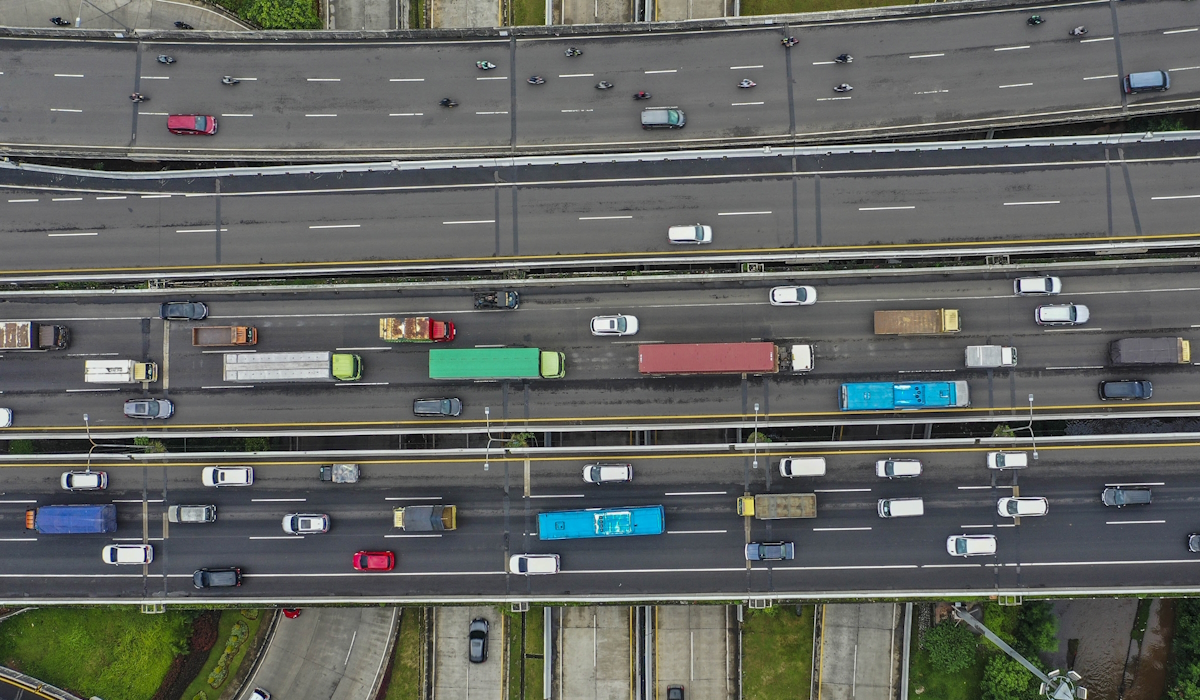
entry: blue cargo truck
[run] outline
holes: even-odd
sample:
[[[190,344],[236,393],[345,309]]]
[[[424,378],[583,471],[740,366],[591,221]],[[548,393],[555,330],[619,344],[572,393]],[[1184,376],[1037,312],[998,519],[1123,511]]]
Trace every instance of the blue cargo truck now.
[[[117,532],[116,509],[114,504],[101,504],[99,505],[58,505],[44,506],[26,511],[26,528],[42,534],[88,534],[113,533]]]
[[[664,510],[661,505],[651,506],[629,507],[550,512],[543,512],[538,515],[538,532],[540,540],[554,540],[663,534],[664,528]]]
[[[922,410],[955,407],[966,407],[970,405],[967,381],[949,382],[922,382],[902,383],[880,382],[842,384],[840,392],[840,407],[842,411],[888,410]]]

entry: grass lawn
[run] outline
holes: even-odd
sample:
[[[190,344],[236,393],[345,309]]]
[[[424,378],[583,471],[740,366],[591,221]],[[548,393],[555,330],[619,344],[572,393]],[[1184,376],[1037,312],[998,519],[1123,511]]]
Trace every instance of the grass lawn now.
[[[186,650],[186,641],[191,628],[191,616],[184,612],[168,612],[156,615],[141,614],[134,606],[115,607],[62,607],[33,610],[0,623],[0,663],[86,698],[96,696],[109,700],[147,700],[155,694],[176,654]]]
[[[539,26],[545,24],[545,0],[511,0],[512,26]]]
[[[910,698],[928,698],[932,700],[978,700],[980,696],[980,685],[987,656],[977,648],[976,660],[974,664],[966,669],[950,674],[946,674],[937,669],[932,668],[928,653],[918,648],[914,638],[912,654],[910,661]]]
[[[390,678],[385,700],[421,700],[421,667],[423,651],[421,644],[421,627],[423,623],[422,610],[416,607],[402,608],[400,620],[400,630],[395,644]]]
[[[202,691],[209,700],[216,700],[225,689],[229,678],[234,677],[247,651],[252,646],[260,624],[268,616],[269,610],[258,610],[256,619],[249,619],[242,615],[242,610],[224,610],[221,615],[218,631],[217,639],[202,670],[185,691],[180,700],[193,700]],[[245,642],[241,644],[228,667],[228,674],[225,681],[217,688],[211,687],[207,682],[208,677],[222,655],[229,640],[232,628],[238,619],[244,621],[248,626],[248,632]],[[146,700],[152,696],[152,692],[137,700]],[[106,700],[113,699],[102,696]]]
[[[543,612],[544,606],[532,606],[524,616],[524,652],[522,656],[522,614],[505,614],[508,627],[507,640],[509,647],[508,676],[509,700],[541,700],[543,689]],[[522,668],[524,672],[524,692],[522,696]]]
[[[745,700],[806,700],[810,697],[813,648],[814,607],[807,605],[802,607],[802,614],[797,616],[794,605],[772,607],[773,612],[745,609],[742,648],[743,659],[750,661],[743,664],[743,691]]]
[[[741,0],[740,9],[742,16],[815,12],[848,9],[879,7],[898,5],[917,4],[917,2],[905,2],[901,0]]]

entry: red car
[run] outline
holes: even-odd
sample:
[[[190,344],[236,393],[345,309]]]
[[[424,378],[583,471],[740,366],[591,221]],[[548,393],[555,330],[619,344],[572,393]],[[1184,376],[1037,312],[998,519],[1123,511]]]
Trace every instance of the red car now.
[[[395,564],[395,557],[393,553],[389,551],[374,552],[360,551],[353,556],[353,565],[355,570],[362,571],[389,571],[393,569]]]
[[[168,130],[175,134],[198,135],[211,135],[217,132],[217,121],[214,116],[204,115],[169,115],[167,123]]]
[[[294,619],[299,617],[301,613],[301,609],[291,608],[293,609],[283,609],[282,611],[285,617],[289,619]]]

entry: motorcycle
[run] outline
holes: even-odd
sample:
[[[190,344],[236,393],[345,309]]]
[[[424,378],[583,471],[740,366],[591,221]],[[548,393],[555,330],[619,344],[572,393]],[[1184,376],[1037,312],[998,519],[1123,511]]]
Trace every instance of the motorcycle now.
[[[602,90],[606,90],[612,88],[613,84],[607,81],[602,80],[596,84],[595,88]]]
[[[184,22],[180,21],[175,21],[174,25],[177,29],[190,30],[194,29],[194,27]]]
[[[458,103],[449,98],[444,98],[439,101],[440,106],[444,107],[451,108],[458,106]]]
[[[65,20],[61,17],[52,17],[50,19],[51,23],[57,26],[63,27],[64,26],[71,26],[70,22]]]
[[[1083,36],[1087,34],[1087,30],[1085,26],[1080,26],[1070,30],[1069,34],[1072,36]]]
[[[148,100],[148,98],[140,93],[132,93],[130,96],[131,101],[135,103],[139,103],[144,102]]]
[[[1034,26],[1039,25],[1045,21],[1040,15],[1033,15],[1027,19],[1027,25]]]
[[[841,54],[835,58],[835,63],[843,64],[847,64],[853,62],[853,57],[848,54]]]
[[[853,90],[853,87],[848,84],[844,83],[834,87],[833,90],[839,93],[844,93]]]
[[[476,61],[476,67],[483,70],[491,70],[497,67],[495,64],[485,60],[486,61]]]
[[[565,49],[564,53],[566,57],[574,57],[583,55],[582,51],[573,47]]]
[[[633,100],[645,100],[651,98],[651,94],[641,91],[633,95]]]
[[[738,84],[738,88],[752,88],[756,86],[755,82],[748,79],[742,79]]]
[[[177,60],[170,56],[166,55],[157,55],[157,62],[164,64],[173,64]]]
[[[221,80],[222,84],[231,86],[240,83],[240,80],[232,77],[233,76],[223,76]]]
[[[798,40],[794,36],[790,36],[781,40],[781,44],[785,47],[793,47],[798,44]]]
[[[535,75],[530,77],[527,81],[529,84],[536,85],[540,85],[546,83],[545,79],[540,76]]]

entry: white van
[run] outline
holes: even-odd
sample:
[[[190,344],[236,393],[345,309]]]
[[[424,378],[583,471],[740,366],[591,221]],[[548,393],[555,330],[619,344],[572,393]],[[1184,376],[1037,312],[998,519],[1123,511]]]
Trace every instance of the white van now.
[[[826,472],[826,461],[824,457],[785,457],[780,460],[779,467],[780,475],[784,477],[809,477],[824,476]]]
[[[670,244],[707,244],[712,242],[713,233],[711,226],[700,224],[698,223],[693,225],[671,226],[668,231],[668,239]]]
[[[987,465],[989,469],[1021,469],[1028,466],[1028,454],[1024,452],[998,452],[987,452]]]
[[[885,459],[876,461],[876,474],[880,477],[891,478],[914,477],[919,476],[922,470],[922,466],[920,460],[906,459]]]
[[[909,498],[879,499],[877,509],[879,517],[883,518],[902,517],[911,517],[923,515],[923,499],[919,497]]]
[[[558,554],[515,554],[510,557],[509,567],[510,573],[528,575],[553,574],[560,572],[560,560]]]

